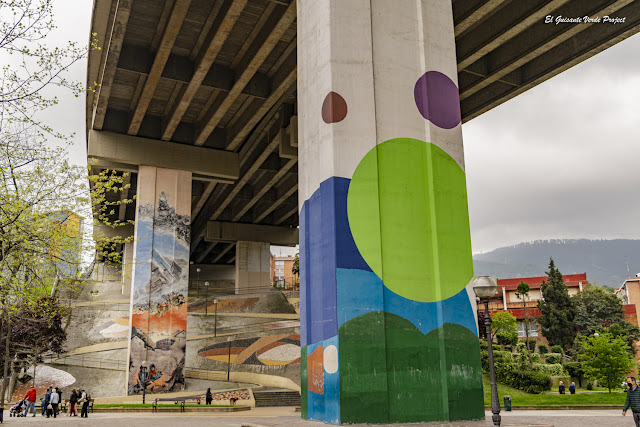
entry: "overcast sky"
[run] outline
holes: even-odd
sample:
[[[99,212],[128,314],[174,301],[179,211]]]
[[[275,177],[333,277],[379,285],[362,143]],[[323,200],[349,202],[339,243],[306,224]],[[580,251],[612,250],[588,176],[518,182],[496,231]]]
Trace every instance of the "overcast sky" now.
[[[640,34],[626,40],[469,122],[463,126],[472,240],[474,254],[530,240],[560,238],[640,238],[640,114]],[[45,119],[59,131],[76,132],[75,146],[69,157],[76,163],[86,164],[84,98],[74,98],[62,92],[60,105],[46,113]],[[86,43],[88,39],[92,0],[57,0],[56,6],[59,28],[51,38],[52,42],[70,40]],[[86,82],[86,61],[74,67],[73,77]]]

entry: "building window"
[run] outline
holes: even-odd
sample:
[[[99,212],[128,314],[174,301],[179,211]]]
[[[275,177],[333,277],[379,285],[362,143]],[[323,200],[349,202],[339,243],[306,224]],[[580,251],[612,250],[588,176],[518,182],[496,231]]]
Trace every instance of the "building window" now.
[[[538,335],[537,322],[530,320],[529,319],[528,325],[529,333],[529,337],[537,337]],[[523,338],[527,337],[526,336],[525,327],[525,323],[526,322],[522,321],[517,323],[518,337]]]

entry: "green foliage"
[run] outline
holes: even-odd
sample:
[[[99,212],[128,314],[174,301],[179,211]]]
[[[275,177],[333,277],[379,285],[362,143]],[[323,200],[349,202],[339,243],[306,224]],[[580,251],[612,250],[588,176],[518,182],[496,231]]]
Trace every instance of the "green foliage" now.
[[[541,355],[539,353],[535,353],[531,355],[533,363],[540,363],[541,361]]]
[[[479,340],[480,344],[480,349],[483,350],[488,350],[488,345],[486,340],[482,339]]]
[[[499,345],[507,345],[512,346],[517,344],[518,340],[518,336],[517,332],[512,333],[506,332],[502,332],[502,331],[496,333],[496,339]]]
[[[603,288],[593,286],[573,296],[571,299],[576,311],[574,322],[579,333],[586,336],[591,335],[600,330],[603,326],[607,327],[615,323],[619,324],[624,321],[623,315],[624,313],[622,300],[613,294],[604,291]]]
[[[500,345],[494,344],[492,344],[492,347],[494,351],[501,351],[501,349]]]
[[[635,364],[635,360],[632,355],[628,352],[628,346],[624,339],[606,332],[596,336],[585,337],[580,344],[584,354],[583,370],[588,378],[598,380],[599,384],[609,389],[615,388],[631,370]]]
[[[550,376],[542,373],[529,370],[522,370],[517,364],[511,363],[496,362],[495,366],[496,372],[496,378],[499,382],[529,393],[541,393],[551,388],[551,380]]]
[[[294,260],[292,268],[292,272],[294,275],[298,275],[299,273],[299,254],[297,253]]]
[[[586,385],[587,390],[593,390],[594,388],[594,382],[590,380],[590,381],[587,382],[587,387]]]
[[[547,353],[549,354],[545,354],[544,359],[545,357],[545,362],[549,364],[557,364],[562,362],[562,354],[560,353]]]
[[[533,370],[537,372],[541,372],[550,376],[568,376],[568,374],[564,369],[563,365],[557,363],[551,364],[540,364],[538,363],[533,365]]]
[[[526,340],[526,341],[528,345],[528,349],[532,352],[534,352],[536,347],[537,339],[533,338],[530,338]]]
[[[562,365],[569,375],[569,376],[578,378],[580,381],[585,375],[584,370],[583,370],[581,362],[567,362]]]
[[[538,302],[538,308],[541,313],[539,320],[542,333],[551,345],[560,345],[563,347],[569,347],[573,342],[576,335],[576,330],[573,322],[575,317],[575,309],[570,298],[561,272],[555,266],[553,259],[551,257],[547,273],[549,279],[541,283],[541,291],[545,299]]]
[[[516,318],[510,312],[506,311],[499,311],[491,314],[492,322],[491,326],[492,332],[496,338],[498,333],[510,334],[511,335],[515,334],[517,338]]]
[[[545,344],[540,344],[539,343],[538,348],[540,354],[545,354],[549,352],[548,346]]]
[[[555,353],[564,354],[563,347],[559,345],[553,345],[551,348],[551,353]]]
[[[612,324],[608,327],[602,328],[599,333],[611,333],[615,337],[620,337],[625,340],[628,346],[628,350],[632,355],[635,354],[634,345],[637,340],[640,339],[640,329],[636,326],[627,321],[623,320],[619,324],[617,323]]]

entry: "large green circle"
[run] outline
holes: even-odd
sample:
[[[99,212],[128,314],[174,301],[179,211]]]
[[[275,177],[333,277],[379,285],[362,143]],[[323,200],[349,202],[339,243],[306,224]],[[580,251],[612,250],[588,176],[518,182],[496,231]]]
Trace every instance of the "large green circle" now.
[[[347,208],[350,228],[359,251],[372,270],[380,277],[387,288],[401,296],[415,301],[432,302],[444,300],[460,292],[473,276],[472,257],[468,213],[465,174],[456,161],[440,148],[430,143],[408,138],[397,138],[380,144],[366,154],[357,167],[349,187]]]

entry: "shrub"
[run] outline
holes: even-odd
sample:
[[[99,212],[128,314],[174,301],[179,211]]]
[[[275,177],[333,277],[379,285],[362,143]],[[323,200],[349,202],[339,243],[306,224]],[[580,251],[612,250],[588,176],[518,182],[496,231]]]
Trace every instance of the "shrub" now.
[[[557,353],[564,354],[564,350],[563,350],[562,346],[558,345],[555,345],[551,347],[551,353]]]
[[[578,378],[579,380],[583,378],[584,376],[584,372],[582,368],[582,363],[580,362],[568,362],[563,364],[564,369],[568,372],[569,376]]]
[[[517,345],[517,352],[521,354],[526,353],[527,353],[526,346],[524,342],[519,342]]]
[[[546,363],[551,364],[558,364],[562,362],[562,354],[558,353],[549,353],[545,355],[545,359]]]
[[[522,370],[517,364],[501,361],[496,361],[495,364],[496,377],[497,381],[515,388],[531,393],[539,393],[551,389],[551,376],[538,372],[527,370]],[[487,368],[488,370],[488,361]]]
[[[530,356],[532,356],[532,359],[533,363],[540,363],[541,361],[541,357],[539,353],[534,353]]]
[[[534,364],[533,369],[534,371],[546,374],[550,376],[568,376],[568,375],[564,368],[561,364]]]
[[[480,349],[482,350],[486,350],[488,349],[488,345],[486,340],[480,340]]]
[[[492,347],[494,351],[500,351],[502,350],[500,346],[501,345],[496,344],[492,344]]]
[[[501,332],[497,332],[496,334],[496,338],[497,342],[501,345],[515,345],[518,341],[518,337],[517,333]]]
[[[539,353],[542,354],[547,354],[549,351],[548,346],[545,344],[540,344],[539,346],[538,344]]]
[[[535,351],[537,339],[533,338],[529,338],[527,342],[528,346],[530,351],[533,352]]]
[[[499,363],[511,363],[513,359],[512,354],[506,351],[494,351],[494,364],[496,365]],[[481,350],[481,361],[482,369],[485,373],[489,372],[489,368],[488,351],[486,350]]]
[[[586,386],[587,390],[593,390],[594,386],[594,385],[593,381],[588,381]]]

